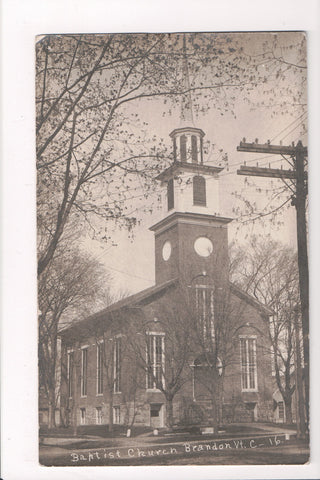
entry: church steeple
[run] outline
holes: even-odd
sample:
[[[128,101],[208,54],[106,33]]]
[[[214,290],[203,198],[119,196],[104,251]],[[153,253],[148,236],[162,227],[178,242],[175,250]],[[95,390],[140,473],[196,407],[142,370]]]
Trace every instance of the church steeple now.
[[[181,99],[181,105],[180,126],[181,128],[186,127],[190,127],[194,126],[193,113],[191,92],[189,72],[187,53],[186,46],[186,37],[184,33],[183,40],[183,49],[182,72],[182,76],[184,92]]]
[[[204,131],[194,125],[190,81],[186,42],[186,35],[183,36],[183,52],[181,64],[182,84],[180,119],[179,127],[175,129],[170,133],[173,143],[173,164],[157,177],[167,189],[167,212],[174,211],[196,213],[201,213],[215,215],[219,215],[219,194],[218,189],[219,179],[218,175],[222,168],[214,166],[204,165],[203,144]]]
[[[223,168],[204,164],[203,151],[203,138],[205,134],[202,129],[196,127],[193,120],[192,101],[186,43],[186,39],[184,34],[183,43],[183,52],[181,70],[183,77],[183,93],[181,97],[181,114],[179,127],[175,129],[170,133],[173,143],[173,163],[155,178],[160,181],[164,191],[163,197],[165,217],[150,228],[155,234],[155,268],[157,284],[170,279],[178,277],[188,284],[194,276],[204,271],[208,273],[214,281],[220,283],[226,279],[228,270],[227,225],[231,219],[220,216],[219,205],[219,174]]]
[[[183,92],[181,96],[181,100],[180,121],[179,126],[170,133],[173,143],[174,162],[201,164],[203,163],[203,138],[205,134],[200,128],[196,128],[194,124],[191,91],[189,71],[185,33],[183,39],[183,51],[181,68]]]

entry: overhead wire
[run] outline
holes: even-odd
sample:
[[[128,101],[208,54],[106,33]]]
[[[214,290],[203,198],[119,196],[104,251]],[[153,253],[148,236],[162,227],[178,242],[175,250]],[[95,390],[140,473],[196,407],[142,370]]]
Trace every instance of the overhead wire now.
[[[301,122],[286,134],[286,135],[282,137],[282,141],[283,140],[286,138],[295,130],[301,125],[302,125],[303,121]]]
[[[135,278],[141,279],[149,282],[152,281],[151,279],[132,274],[115,268],[110,266],[106,266],[106,268],[128,276]],[[273,141],[308,113],[304,112],[297,118],[293,121],[270,140]],[[274,156],[277,154],[269,154],[261,157],[257,157],[245,162],[248,163],[258,162],[260,161]],[[146,193],[142,193],[137,195],[133,195],[122,200],[127,202],[127,201],[140,198],[145,197]],[[301,121],[287,133],[282,137],[283,139],[287,137],[303,123],[303,121]],[[147,207],[145,205],[136,208],[126,215],[130,215],[134,213],[142,210]],[[218,176],[222,177],[235,174],[236,170],[224,172]],[[107,251],[101,252],[103,253],[96,258],[98,259],[103,258],[106,254],[112,247],[111,245]],[[231,165],[233,168],[239,166],[243,164],[243,162],[239,162]],[[159,190],[158,188],[149,195],[159,195]],[[282,159],[277,159],[267,163],[272,164],[277,163]],[[244,216],[242,215],[235,218],[234,221],[238,221]],[[138,186],[125,191],[138,190]],[[218,159],[221,157],[222,153],[220,153]],[[116,195],[115,192],[112,196]]]
[[[305,115],[307,114],[307,112],[303,112],[301,115],[288,125],[270,140],[271,142],[273,141],[289,128],[296,122]]]

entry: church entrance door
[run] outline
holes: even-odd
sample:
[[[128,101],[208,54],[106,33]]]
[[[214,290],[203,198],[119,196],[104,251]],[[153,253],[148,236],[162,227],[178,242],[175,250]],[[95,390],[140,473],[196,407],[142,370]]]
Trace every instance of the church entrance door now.
[[[164,425],[164,414],[163,416],[164,411],[163,404],[150,404],[150,426],[155,429],[156,428],[162,428]]]

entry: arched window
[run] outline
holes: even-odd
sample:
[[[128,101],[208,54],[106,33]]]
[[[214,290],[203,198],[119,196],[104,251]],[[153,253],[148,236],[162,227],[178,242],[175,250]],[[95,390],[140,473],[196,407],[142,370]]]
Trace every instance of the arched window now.
[[[165,360],[164,356],[165,352],[165,335],[162,333],[155,333],[149,334],[148,332],[147,339],[147,389],[154,389],[158,388],[158,384],[163,385],[164,381],[164,372]]]
[[[191,150],[192,162],[194,163],[198,163],[198,158],[197,141],[197,137],[194,135],[192,135],[191,140]]]
[[[180,138],[180,161],[185,162],[186,162],[187,158],[187,137],[184,135],[183,134]]]
[[[241,379],[242,391],[257,391],[257,371],[256,338],[255,336],[245,336],[240,336],[240,346],[241,368]]]
[[[170,209],[174,208],[174,185],[173,180],[172,178],[168,180],[167,189],[167,196],[168,206],[168,210],[172,210]]]
[[[198,324],[197,327],[198,332],[204,343],[208,342],[206,341],[212,342],[215,336],[214,329],[214,301],[213,290],[212,286],[204,285],[196,285],[195,289],[196,311]]]
[[[205,178],[201,176],[194,176],[193,179],[193,204],[199,206],[206,206],[206,187]]]

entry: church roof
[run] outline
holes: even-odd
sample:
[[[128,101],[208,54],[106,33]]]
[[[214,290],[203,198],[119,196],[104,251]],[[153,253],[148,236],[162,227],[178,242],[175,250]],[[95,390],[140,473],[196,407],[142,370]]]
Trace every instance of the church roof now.
[[[175,278],[157,285],[155,285],[123,299],[110,305],[104,309],[86,318],[76,322],[73,322],[59,330],[59,335],[63,336],[75,331],[87,333],[88,329],[93,330],[95,325],[107,320],[112,313],[118,312],[126,308],[143,306],[148,304],[165,294],[169,289],[177,285],[179,281],[178,278]],[[274,315],[273,311],[245,292],[234,284],[229,281],[231,292],[258,310],[262,314],[268,316]]]
[[[80,321],[70,323],[70,324],[60,330],[59,334],[63,335],[73,329],[85,329],[97,322],[104,320],[112,313],[128,307],[141,306],[145,305],[164,294],[169,289],[178,283],[178,279],[175,278],[157,285],[155,285],[125,298],[110,305],[104,309]]]
[[[233,283],[229,281],[231,292],[254,307],[261,313],[267,316],[272,316],[275,314],[274,311],[269,308],[250,295],[240,288]]]
[[[185,123],[185,125],[181,126],[181,121],[179,127],[174,129],[169,135],[172,139],[175,135],[183,133],[196,133],[200,134],[201,137],[204,137],[205,135],[204,131],[202,129],[189,124]]]

